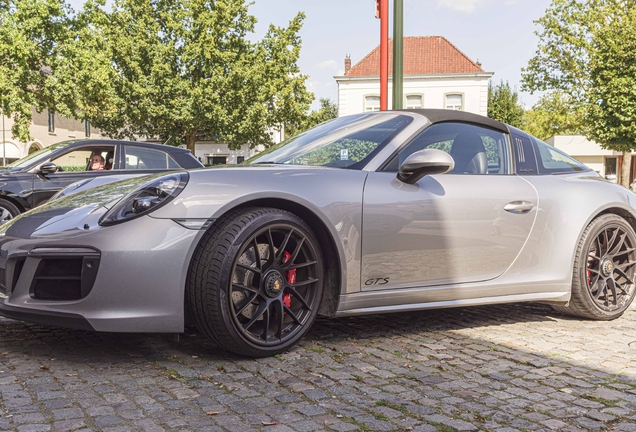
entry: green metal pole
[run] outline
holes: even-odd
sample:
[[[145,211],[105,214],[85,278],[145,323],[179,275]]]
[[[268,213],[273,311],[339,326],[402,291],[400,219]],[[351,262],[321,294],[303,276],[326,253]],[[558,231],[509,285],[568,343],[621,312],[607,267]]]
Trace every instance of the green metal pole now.
[[[394,20],[393,55],[393,109],[403,109],[403,103],[404,93],[403,88],[403,75],[404,55],[403,42],[404,32],[403,28],[404,12],[403,0],[394,0]]]
[[[6,150],[5,131],[5,117],[3,112],[2,114],[2,133],[3,153],[3,159],[2,166],[6,166]]]

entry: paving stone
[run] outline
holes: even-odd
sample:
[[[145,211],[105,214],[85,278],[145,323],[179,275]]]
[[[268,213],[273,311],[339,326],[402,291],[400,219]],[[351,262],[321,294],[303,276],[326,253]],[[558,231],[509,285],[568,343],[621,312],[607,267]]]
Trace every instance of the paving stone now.
[[[222,352],[193,329],[188,329],[179,344],[154,335],[116,335],[60,329],[0,318],[0,414],[0,430],[24,430],[177,431],[306,431],[331,430],[347,432],[355,429],[432,431],[439,427],[471,431],[477,428],[505,432],[558,430],[563,432],[607,429],[636,432],[636,356],[636,350],[629,348],[636,322],[635,305],[618,320],[606,323],[563,318],[544,305],[518,304],[335,319],[319,319],[299,346],[277,358],[247,359]],[[178,371],[178,380],[166,376],[166,370]]]

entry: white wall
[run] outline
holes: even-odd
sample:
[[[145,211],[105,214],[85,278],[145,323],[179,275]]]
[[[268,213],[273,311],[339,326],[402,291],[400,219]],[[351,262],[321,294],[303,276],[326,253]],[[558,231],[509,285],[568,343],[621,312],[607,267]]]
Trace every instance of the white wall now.
[[[406,76],[404,80],[404,95],[419,94],[424,95],[423,108],[445,108],[445,95],[449,93],[464,94],[464,110],[476,114],[487,115],[488,80],[493,75],[490,73],[482,73],[478,74]],[[361,113],[365,111],[365,96],[374,95],[379,96],[380,89],[379,77],[353,77],[341,76],[335,78],[339,86],[339,116]],[[392,84],[390,80],[389,85],[389,107],[392,107]]]
[[[228,145],[209,142],[197,142],[195,145],[195,156],[200,159],[203,164],[208,164],[208,157],[217,156],[223,156],[227,157],[227,164],[236,164],[239,156],[242,156],[246,160],[253,156],[265,148],[262,146],[258,146],[251,150],[247,144],[243,146],[238,150],[230,150]]]
[[[48,127],[48,113],[46,109],[41,113],[32,110],[32,123],[30,127],[30,134],[32,138],[28,143],[20,142],[19,140],[12,138],[11,129],[13,125],[13,119],[6,117],[4,119],[4,129],[5,141],[7,144],[7,153],[13,150],[13,146],[17,147],[20,159],[28,154],[28,150],[32,145],[41,148],[63,141],[77,139],[85,139],[84,121],[65,118],[56,113],[54,123],[55,128],[54,132],[49,132]],[[91,127],[90,135],[90,139],[108,139],[102,135],[98,129]],[[0,141],[0,159],[2,156],[2,145]],[[0,130],[2,124],[0,119]],[[0,131],[0,140],[2,137]]]
[[[557,135],[547,139],[546,142],[574,157],[583,156],[617,156],[622,155],[622,153],[602,148],[598,143],[588,140],[583,136],[579,135]]]

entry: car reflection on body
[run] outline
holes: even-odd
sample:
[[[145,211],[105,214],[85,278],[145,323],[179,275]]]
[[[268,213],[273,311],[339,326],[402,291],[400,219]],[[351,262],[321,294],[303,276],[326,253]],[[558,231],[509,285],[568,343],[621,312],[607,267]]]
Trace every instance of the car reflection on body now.
[[[192,316],[200,331],[225,349],[248,356],[265,356],[283,352],[298,342],[319,315],[342,316],[521,301],[546,302],[562,313],[603,321],[620,317],[633,300],[636,257],[636,194],[608,182],[572,158],[524,132],[488,118],[449,110],[411,110],[360,114],[332,120],[271,149],[240,166],[135,177],[60,198],[12,220],[0,228],[0,314],[11,318],[96,331],[182,333],[186,316]]]
[[[82,181],[86,190],[89,179],[94,179],[93,184],[102,184],[110,182],[107,177],[125,175],[138,175],[204,167],[188,150],[170,146],[141,142],[86,139],[65,141],[44,148],[10,164],[0,171],[0,223],[4,223],[21,213],[44,203],[61,190],[74,183]],[[95,156],[100,158],[104,165],[94,167],[89,160]]]

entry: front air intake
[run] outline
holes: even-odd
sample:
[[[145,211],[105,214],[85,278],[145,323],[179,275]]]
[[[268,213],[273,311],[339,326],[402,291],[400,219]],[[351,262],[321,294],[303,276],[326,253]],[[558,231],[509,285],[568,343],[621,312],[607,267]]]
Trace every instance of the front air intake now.
[[[68,256],[64,257],[48,257],[40,259],[32,281],[30,292],[33,299],[60,301],[80,300],[88,295],[94,283],[99,264],[99,256]]]

